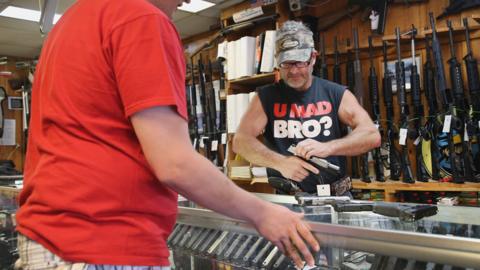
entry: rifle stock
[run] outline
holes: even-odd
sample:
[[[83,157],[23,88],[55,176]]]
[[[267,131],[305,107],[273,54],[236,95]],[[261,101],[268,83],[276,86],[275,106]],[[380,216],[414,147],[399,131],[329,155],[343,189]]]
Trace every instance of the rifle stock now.
[[[189,88],[189,95],[188,95],[190,102],[190,121],[189,121],[191,128],[191,138],[193,142],[196,138],[198,140],[199,133],[197,112],[197,91],[195,81],[195,73],[194,68],[193,61],[191,61],[190,66],[191,84]],[[196,144],[195,147],[196,149],[198,144]]]
[[[460,142],[455,148],[460,148],[461,158],[458,159],[463,163],[459,163],[455,170],[459,170],[462,172],[461,177],[466,181],[475,181],[473,160],[470,148],[470,145],[468,141],[463,138],[466,132],[465,127],[469,121],[469,117],[467,113],[468,109],[465,100],[464,85],[461,64],[456,58],[453,35],[453,28],[450,20],[447,20],[447,25],[449,29],[449,42],[451,57],[448,61],[450,73],[451,83],[453,90],[453,100],[454,108],[453,115],[456,120],[453,127],[456,134],[451,134],[454,136],[459,136]]]
[[[378,78],[373,62],[373,54],[372,37],[370,36],[368,37],[369,47],[370,69],[369,76],[369,81],[370,97],[372,108],[373,119],[375,124],[380,128],[380,113],[379,102]],[[373,150],[374,168],[376,181],[384,182],[385,180],[383,166],[380,151],[380,147],[378,147]]]
[[[430,141],[431,165],[431,178],[434,180],[440,180],[441,176],[440,175],[439,161],[441,153],[440,152],[437,145],[436,135],[439,130],[439,126],[437,122],[437,118],[438,108],[435,86],[434,68],[431,59],[430,39],[427,35],[425,38],[426,50],[426,61],[423,68],[424,82],[424,88],[429,110],[428,113],[428,119],[425,126],[425,132],[423,135],[423,140]]]
[[[334,57],[335,61],[333,69],[333,81],[339,84],[341,84],[341,72],[339,60],[339,56],[338,45],[337,36],[335,36],[334,39]]]
[[[328,80],[328,69],[326,61],[325,48],[325,36],[321,37],[320,36],[321,44],[321,71],[320,75],[322,79]]]
[[[205,78],[205,73],[204,66],[200,58],[198,61],[198,74],[200,90],[200,97],[201,109],[203,113],[203,116],[205,120],[205,128],[201,134],[199,131],[201,143],[203,141],[203,145],[207,159],[212,160],[212,156],[210,146],[211,146],[210,139],[210,133],[212,129],[210,115],[208,108],[207,101],[207,92],[208,92],[206,88],[207,86]]]
[[[455,112],[454,103],[453,105],[451,94],[451,90],[447,87],[445,75],[443,59],[442,55],[440,42],[436,32],[435,21],[433,17],[433,13],[429,12],[429,17],[432,30],[432,50],[434,57],[434,61],[436,68],[436,77],[437,85],[441,98],[443,108],[446,115],[453,115]],[[456,152],[454,142],[453,132],[450,127],[449,133],[448,131],[447,135],[450,165],[451,169],[452,181],[456,183],[463,183],[464,179],[461,177],[460,168],[462,162]]]
[[[353,65],[354,69],[354,93],[359,103],[363,108],[363,101],[364,91],[363,87],[362,74],[360,58],[359,54],[360,54],[359,44],[358,37],[358,28],[353,28],[354,45],[354,49],[355,57]],[[361,158],[361,180],[368,183],[372,181],[371,180],[369,175],[368,158],[368,152],[361,155],[360,160]]]
[[[412,25],[412,29],[410,30],[411,40],[411,50],[412,56],[411,74],[410,81],[411,87],[412,101],[414,108],[414,130],[411,131],[411,138],[418,140],[415,146],[416,177],[416,181],[427,182],[428,180],[428,174],[423,162],[423,157],[421,140],[423,140],[423,124],[424,112],[423,105],[421,100],[420,77],[417,68],[415,57],[415,37],[417,33],[417,29]]]
[[[408,129],[409,115],[409,109],[406,98],[405,81],[405,68],[401,56],[400,34],[400,30],[397,26],[395,30],[396,34],[396,39],[397,61],[395,64],[395,68],[396,82],[398,103],[400,108],[400,125],[402,129]],[[414,183],[413,174],[410,165],[411,164],[409,159],[407,145],[408,140],[406,137],[404,140],[404,144],[401,144],[401,161],[402,181],[406,183]]]
[[[393,75],[388,69],[387,49],[387,45],[386,41],[383,41],[383,69],[384,71],[382,83],[383,91],[383,99],[386,108],[387,124],[388,155],[390,166],[390,179],[396,181],[400,180],[401,170],[400,154],[397,149],[395,145],[395,139],[397,132],[395,131],[395,127],[393,123],[394,112],[393,107],[392,79]]]
[[[354,91],[355,85],[354,68],[354,64],[351,58],[351,53],[349,49],[347,52],[346,73],[346,81],[348,88],[350,91]],[[351,172],[352,178],[359,178],[358,160],[356,156],[352,156],[351,159]],[[351,46],[350,45],[350,41],[351,40],[347,39],[347,47]]]
[[[465,64],[467,73],[469,94],[470,94],[471,107],[470,109],[471,113],[471,117],[469,125],[469,134],[471,137],[475,136],[476,142],[478,146],[480,143],[480,126],[477,124],[480,123],[480,78],[477,59],[474,58],[471,46],[469,29],[468,22],[468,18],[464,18],[463,22],[465,29],[465,34],[467,49],[467,54],[463,57]],[[479,172],[480,170],[480,151],[478,151],[473,158],[476,171]]]

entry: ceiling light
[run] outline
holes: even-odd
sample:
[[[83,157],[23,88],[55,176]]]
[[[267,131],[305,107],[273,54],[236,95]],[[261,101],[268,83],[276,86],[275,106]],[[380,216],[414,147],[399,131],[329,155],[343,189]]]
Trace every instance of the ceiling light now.
[[[186,12],[196,13],[203,10],[215,5],[214,3],[209,2],[201,0],[191,0],[191,2],[187,4],[187,3],[183,2],[182,6],[178,7],[179,10],[188,11]]]
[[[40,11],[16,7],[12,6],[8,6],[7,8],[3,10],[0,14],[0,16],[8,17],[18,19],[26,20],[30,21],[39,22],[41,14]],[[62,16],[59,14],[55,14],[53,23],[55,24],[59,19]]]

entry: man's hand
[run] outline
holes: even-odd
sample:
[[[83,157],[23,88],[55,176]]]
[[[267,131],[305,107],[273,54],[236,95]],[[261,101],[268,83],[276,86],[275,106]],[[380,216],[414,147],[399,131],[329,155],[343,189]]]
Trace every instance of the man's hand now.
[[[311,229],[306,222],[302,220],[304,214],[295,213],[280,205],[268,204],[268,206],[258,213],[258,217],[253,221],[256,228],[259,233],[275,245],[285,254],[291,258],[298,267],[303,267],[303,261],[306,261],[308,265],[313,266],[314,264],[314,258],[308,247],[309,245],[315,252],[320,250],[319,244],[311,232]]]
[[[276,168],[285,178],[300,182],[308,176],[310,171],[315,174],[319,174],[319,170],[312,165],[305,161],[297,157],[293,156],[287,156],[277,167],[279,168]]]
[[[325,143],[321,142],[311,139],[307,139],[302,141],[296,145],[296,155],[300,156],[308,160],[312,157],[314,157],[325,158],[331,155],[332,155],[332,150],[328,143]]]

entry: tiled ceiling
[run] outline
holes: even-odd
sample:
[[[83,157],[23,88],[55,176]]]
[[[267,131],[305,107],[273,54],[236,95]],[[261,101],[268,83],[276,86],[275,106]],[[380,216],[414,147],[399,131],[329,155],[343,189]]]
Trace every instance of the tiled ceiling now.
[[[0,16],[0,56],[13,56],[18,57],[33,58],[37,57],[40,52],[44,37],[40,32],[38,23],[3,17]],[[182,11],[175,12],[173,16],[173,20],[177,27],[182,38],[186,38],[209,30],[212,25],[218,24],[219,16],[221,10],[244,0],[208,0],[218,4],[196,14]],[[39,10],[39,0],[0,0],[0,10],[9,5],[25,8]],[[57,8],[57,13],[63,13],[77,0],[59,0],[59,4]]]

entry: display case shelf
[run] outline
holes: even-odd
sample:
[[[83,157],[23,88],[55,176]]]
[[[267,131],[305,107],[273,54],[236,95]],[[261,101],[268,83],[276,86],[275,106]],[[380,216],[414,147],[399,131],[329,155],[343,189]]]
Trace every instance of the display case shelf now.
[[[357,179],[352,180],[352,186],[354,189],[369,190],[383,190],[385,193],[385,201],[392,202],[396,201],[395,196],[396,191],[433,191],[456,192],[480,192],[480,183],[469,183],[459,184],[444,182],[438,182],[434,181],[428,182],[418,182],[418,181],[413,184],[409,184],[398,181],[375,182],[367,183]]]
[[[241,86],[248,87],[262,85],[273,83],[274,83],[276,79],[276,75],[274,71],[270,73],[258,74],[253,76],[241,78],[233,80],[229,80],[228,82],[229,82],[231,86]]]

